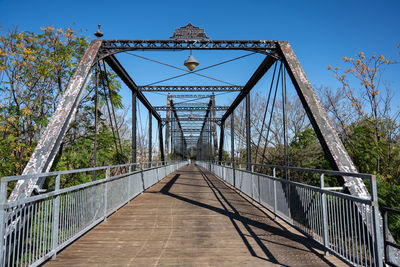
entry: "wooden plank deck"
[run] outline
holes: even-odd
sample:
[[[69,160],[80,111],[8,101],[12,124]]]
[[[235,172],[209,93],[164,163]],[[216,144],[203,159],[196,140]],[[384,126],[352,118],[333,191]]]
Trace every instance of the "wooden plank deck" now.
[[[48,261],[44,266],[189,266],[336,266],[345,264],[334,256],[324,256],[320,246],[283,222],[273,220],[270,213],[237,192],[213,175],[192,164],[188,166],[183,167],[143,193],[103,222],[58,254],[56,260]]]

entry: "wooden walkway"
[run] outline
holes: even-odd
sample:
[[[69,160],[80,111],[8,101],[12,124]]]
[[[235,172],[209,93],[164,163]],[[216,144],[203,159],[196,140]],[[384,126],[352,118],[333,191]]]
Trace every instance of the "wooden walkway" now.
[[[345,265],[340,260],[332,256],[323,256],[320,246],[281,221],[275,222],[267,211],[240,194],[222,181],[211,174],[194,165],[190,165],[182,168],[143,193],[103,222],[58,254],[56,261],[48,261],[44,266],[196,266],[332,266]]]

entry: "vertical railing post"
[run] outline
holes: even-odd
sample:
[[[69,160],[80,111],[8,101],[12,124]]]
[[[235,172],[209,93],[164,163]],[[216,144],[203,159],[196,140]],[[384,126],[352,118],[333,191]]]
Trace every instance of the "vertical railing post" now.
[[[107,205],[108,193],[107,195],[108,187],[108,180],[110,176],[110,167],[107,167],[106,172],[106,174],[104,186],[104,221],[107,221]]]
[[[275,215],[274,219],[277,220],[277,194],[276,185],[276,181],[274,178],[273,183],[273,188],[274,204],[274,215]],[[276,175],[276,170],[277,169],[273,168],[273,176],[275,179]]]
[[[371,175],[371,192],[372,208],[373,224],[374,232],[375,260],[375,266],[382,267],[383,265],[383,243],[381,231],[380,226],[379,210],[378,203],[377,187],[376,182],[376,177],[375,175]]]
[[[327,205],[327,201],[326,194],[323,190],[321,196],[322,205],[322,209],[323,225],[323,244],[325,248],[325,255],[328,255],[329,240],[328,231],[328,222]],[[324,174],[321,174],[320,177],[320,185],[321,189],[324,189],[325,185],[324,184]]]
[[[131,186],[131,181],[133,169],[133,164],[130,164],[129,167],[129,171],[130,175],[128,177],[128,202],[130,202],[131,198],[131,191],[132,193]]]
[[[2,206],[0,210],[0,266],[3,266],[4,262],[6,249],[4,248],[5,232],[5,226],[6,210],[4,206],[6,204],[7,188],[7,181],[3,181],[3,178],[0,183],[0,205]]]
[[[60,206],[59,208],[60,202],[60,197],[59,193],[60,187],[60,175],[57,175],[55,181],[55,192],[56,196],[53,199],[53,206],[52,235],[52,250],[54,253],[52,257],[53,260],[56,259],[56,255],[57,253],[56,249],[58,245],[59,225],[59,216]]]
[[[384,209],[383,212],[383,239],[384,245],[383,243],[384,249],[384,256],[387,262],[389,258],[387,247],[386,244],[387,236],[389,231],[388,226],[388,220],[387,213],[388,213],[386,209]]]

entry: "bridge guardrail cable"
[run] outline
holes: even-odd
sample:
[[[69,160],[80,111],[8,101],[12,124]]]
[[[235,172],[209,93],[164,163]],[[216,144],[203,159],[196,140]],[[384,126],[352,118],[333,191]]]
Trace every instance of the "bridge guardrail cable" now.
[[[260,167],[272,168],[272,176],[247,170],[235,168],[231,161],[228,166],[211,162],[195,162],[200,166],[220,177],[220,178],[269,210],[277,217],[287,222],[325,247],[326,251],[334,254],[352,265],[369,266],[383,266],[383,248],[380,241],[382,237],[380,229],[375,177],[374,175],[310,169],[275,165],[264,165],[256,164]],[[371,198],[362,198],[340,192],[336,192],[325,187],[324,180],[327,174],[336,176],[341,175],[357,177],[371,181]],[[303,171],[318,174],[320,178],[320,187],[308,185],[277,177],[276,169]],[[236,166],[248,164],[235,162]]]
[[[50,178],[55,179],[55,187],[52,191],[11,202],[7,202],[7,186],[9,182],[22,179],[30,179],[32,175],[2,177],[0,185],[0,266],[38,266],[51,257],[55,258],[58,252],[109,216],[145,190],[161,180],[169,174],[188,162],[173,162],[169,164],[164,164],[160,162],[140,163],[99,167],[76,170],[38,174],[32,176]],[[99,171],[106,171],[106,177],[90,182],[65,188],[60,188],[61,177],[73,174],[87,174],[96,170],[99,177]],[[140,166],[140,169],[134,170],[133,166]]]

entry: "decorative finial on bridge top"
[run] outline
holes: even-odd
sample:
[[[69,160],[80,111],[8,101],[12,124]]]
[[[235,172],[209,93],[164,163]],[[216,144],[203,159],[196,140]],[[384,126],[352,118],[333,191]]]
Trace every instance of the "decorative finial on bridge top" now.
[[[196,39],[209,39],[206,34],[204,30],[204,29],[195,26],[190,23],[189,23],[185,26],[181,27],[177,29],[175,29],[173,36],[169,37],[172,39],[189,39],[187,40]]]
[[[98,30],[93,34],[97,37],[100,38],[104,35],[103,34],[100,29],[101,25],[102,24],[98,24]]]

